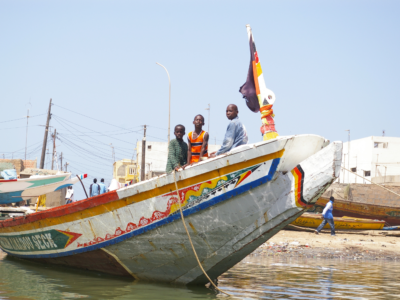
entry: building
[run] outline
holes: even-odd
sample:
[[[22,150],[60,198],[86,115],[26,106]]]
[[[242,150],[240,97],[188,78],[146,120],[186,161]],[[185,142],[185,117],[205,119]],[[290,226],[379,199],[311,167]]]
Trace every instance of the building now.
[[[113,167],[113,177],[115,180],[116,178],[119,183],[124,184],[129,183],[132,179],[135,182],[139,181],[138,180],[138,175],[137,170],[136,161],[131,159],[123,159],[118,161],[114,162]]]
[[[6,169],[14,169],[17,171],[17,175],[19,176],[21,172],[27,168],[36,168],[37,166],[37,159],[33,160],[12,159],[11,159],[0,159],[0,171],[2,171]]]
[[[343,144],[343,149],[342,166],[363,177],[375,183],[385,184],[400,185],[400,138],[392,137],[385,137],[372,136],[351,141]],[[369,184],[370,182],[342,169],[338,182],[343,183],[362,183]]]

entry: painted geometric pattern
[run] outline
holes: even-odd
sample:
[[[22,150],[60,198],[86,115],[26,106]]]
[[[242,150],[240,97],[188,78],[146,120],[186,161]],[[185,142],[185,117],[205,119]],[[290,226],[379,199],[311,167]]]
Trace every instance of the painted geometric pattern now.
[[[250,175],[262,165],[258,163],[258,165],[243,169],[239,171],[214,179],[204,182],[179,190],[180,200],[183,210],[190,208],[199,203],[207,200],[213,197],[215,194],[223,189],[230,187],[236,188]],[[91,246],[105,241],[110,240],[140,228],[151,224],[179,211],[178,197],[177,196],[176,191],[163,195],[168,199],[167,206],[165,211],[155,210],[150,218],[141,217],[137,223],[129,222],[125,228],[117,227],[114,233],[108,233],[103,237],[98,237],[86,243],[77,243],[78,248]]]

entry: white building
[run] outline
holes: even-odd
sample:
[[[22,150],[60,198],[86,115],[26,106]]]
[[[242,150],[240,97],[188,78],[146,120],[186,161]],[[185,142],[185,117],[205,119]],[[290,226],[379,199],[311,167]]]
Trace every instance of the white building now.
[[[350,141],[350,148],[348,142],[343,144],[343,149],[342,166],[372,181],[377,183],[396,184],[400,184],[400,138],[392,137],[385,137],[372,136],[356,140]],[[363,183],[368,184],[368,181],[342,169],[338,182],[343,183]]]
[[[146,141],[145,160],[146,169],[145,170],[145,174],[152,173],[150,177],[156,176],[165,173],[167,163],[168,151],[168,142],[160,142]],[[137,143],[137,154],[138,168],[140,169],[142,157],[142,140]],[[211,153],[220,149],[221,145],[212,145],[208,144],[208,152]],[[140,174],[140,170],[138,170],[138,174]]]

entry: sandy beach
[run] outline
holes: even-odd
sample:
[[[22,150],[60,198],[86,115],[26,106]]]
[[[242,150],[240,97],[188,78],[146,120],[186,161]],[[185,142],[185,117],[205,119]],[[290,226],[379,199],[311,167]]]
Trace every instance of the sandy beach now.
[[[335,236],[331,236],[329,232],[317,234],[310,232],[282,230],[267,242],[257,249],[252,255],[283,256],[291,257],[322,258],[356,259],[381,260],[395,260],[400,259],[400,238],[393,236],[380,236],[373,233],[371,235],[359,234],[353,234],[337,232]]]

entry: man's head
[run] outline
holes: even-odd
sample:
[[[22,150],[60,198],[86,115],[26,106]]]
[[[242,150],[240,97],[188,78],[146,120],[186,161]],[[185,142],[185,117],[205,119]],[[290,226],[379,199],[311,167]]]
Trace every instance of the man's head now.
[[[238,113],[238,109],[236,105],[234,104],[230,104],[229,106],[228,104],[226,111],[226,115],[229,120],[232,120],[237,117]]]
[[[195,126],[195,128],[197,128],[201,129],[204,124],[205,124],[204,119],[204,117],[200,114],[199,114],[195,116],[193,123]]]
[[[104,178],[103,179],[102,177],[101,182],[104,183]]]
[[[174,134],[176,137],[176,139],[181,141],[182,139],[185,134],[185,127],[183,125],[179,124],[180,125],[176,125],[174,130]]]
[[[93,180],[94,183],[97,183],[97,179],[95,177]]]
[[[333,202],[335,201],[333,200],[335,200],[333,196],[331,196],[329,200]]]

